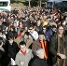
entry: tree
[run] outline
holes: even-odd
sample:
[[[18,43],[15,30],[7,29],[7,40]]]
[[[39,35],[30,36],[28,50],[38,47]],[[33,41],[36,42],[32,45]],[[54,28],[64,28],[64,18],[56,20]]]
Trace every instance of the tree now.
[[[30,0],[33,1],[38,2],[39,6],[41,7],[42,2],[49,1],[47,0]]]
[[[12,4],[14,2],[26,2],[26,0],[11,0]]]

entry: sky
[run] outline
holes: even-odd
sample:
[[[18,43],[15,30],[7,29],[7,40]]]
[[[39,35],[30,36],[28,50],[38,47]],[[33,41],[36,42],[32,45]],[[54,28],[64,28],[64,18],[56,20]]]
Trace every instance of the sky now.
[[[67,1],[67,0],[48,0],[53,2],[54,1],[60,2],[63,1]]]

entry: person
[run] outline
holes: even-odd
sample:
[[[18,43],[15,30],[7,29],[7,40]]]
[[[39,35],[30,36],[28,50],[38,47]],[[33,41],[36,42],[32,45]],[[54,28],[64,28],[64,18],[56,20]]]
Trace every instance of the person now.
[[[67,36],[67,24],[66,22],[65,29],[65,33]]]
[[[20,49],[16,56],[15,61],[18,66],[28,66],[28,64],[31,59],[32,58],[33,58],[32,50],[27,48],[26,47],[26,43],[23,41],[22,41],[18,44],[20,45]]]
[[[49,44],[50,44],[49,38],[50,40],[49,35],[51,34],[52,31],[52,34],[53,36],[56,32],[56,26],[54,25],[52,26],[51,31],[51,32],[49,32],[47,28],[48,26],[46,24],[44,27],[43,25],[43,29],[44,35],[45,36],[47,43],[48,41],[48,47],[49,48]],[[51,61],[50,63],[51,59],[51,56],[49,50],[50,49],[48,49],[48,56],[49,54],[48,64],[51,66]]]
[[[24,29],[25,28],[21,28],[19,31],[19,34],[18,32],[17,37],[19,37],[23,36],[25,32]]]
[[[54,25],[51,26],[52,30],[52,37],[57,31],[56,26]]]
[[[37,40],[33,42],[32,49],[34,54],[35,54],[36,49],[40,48],[44,49],[45,54],[44,55],[47,60],[48,58],[48,44],[46,40],[43,32],[39,32],[39,36]]]
[[[35,55],[31,64],[31,66],[48,66],[46,59],[44,57],[44,50],[41,48],[40,48],[35,51]]]
[[[6,39],[6,35],[3,33],[3,25],[1,25],[0,28],[0,37],[2,37],[5,43]]]
[[[1,66],[11,66],[11,60],[9,56],[7,55],[3,55],[1,58]]]
[[[14,27],[12,25],[10,29],[7,34],[7,35],[12,32],[14,36],[14,39],[17,38],[17,32],[16,32]]]
[[[47,41],[48,41],[48,40],[47,36],[48,38],[47,31],[47,25],[43,26],[42,30]]]
[[[10,33],[9,33],[6,41],[4,47],[5,51],[8,56],[14,60],[15,60],[15,57],[17,53],[19,50],[19,48],[17,44],[14,40],[14,37],[12,32]]]
[[[52,63],[52,65],[55,66],[67,66],[67,61],[66,63],[67,59],[66,58],[67,54],[66,49],[67,51],[67,37],[64,33],[64,27],[61,25],[60,24],[57,28],[57,32],[58,30],[57,34],[54,35],[51,39],[49,47],[49,51],[51,54],[52,59],[51,57]]]
[[[3,39],[4,38],[0,37],[0,65],[1,63],[1,58],[5,53],[5,51],[3,47],[4,41],[3,43]]]
[[[35,30],[33,25],[32,24],[29,28],[29,32],[31,37],[32,37],[33,41],[37,40],[38,38],[38,32],[36,31]]]
[[[37,22],[36,30],[37,32],[42,31],[42,26],[40,20],[40,18]]]
[[[2,37],[0,37],[0,51],[5,52],[4,47],[3,49],[4,42]]]
[[[8,55],[4,54],[1,58],[0,60],[1,60],[0,66],[18,66],[16,65],[11,65],[12,62],[10,57]]]
[[[32,38],[30,37],[29,36],[29,32],[25,32],[24,35],[23,35],[19,37],[18,37],[14,40],[18,45],[19,47],[19,43],[22,41],[24,41],[26,43],[26,47],[29,48],[31,48],[31,46],[33,42]]]

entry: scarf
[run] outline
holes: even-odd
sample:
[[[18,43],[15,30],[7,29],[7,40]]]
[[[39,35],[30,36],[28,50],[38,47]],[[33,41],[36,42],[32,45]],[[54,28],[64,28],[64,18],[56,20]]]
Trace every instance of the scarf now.
[[[44,48],[45,54],[44,55],[47,60],[48,58],[48,51],[47,42],[45,41],[40,41],[40,45],[42,48],[43,50]]]
[[[26,54],[26,50],[24,51],[21,50],[20,52],[25,56]]]

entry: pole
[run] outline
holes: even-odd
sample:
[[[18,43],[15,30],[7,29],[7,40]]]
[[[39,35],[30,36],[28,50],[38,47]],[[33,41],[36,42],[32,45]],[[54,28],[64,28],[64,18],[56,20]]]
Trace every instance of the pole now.
[[[41,0],[40,1],[40,9],[41,7]]]
[[[29,9],[31,7],[30,0],[29,1]]]

